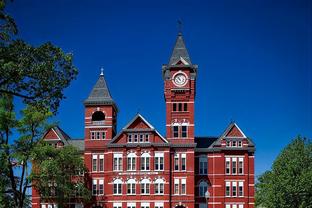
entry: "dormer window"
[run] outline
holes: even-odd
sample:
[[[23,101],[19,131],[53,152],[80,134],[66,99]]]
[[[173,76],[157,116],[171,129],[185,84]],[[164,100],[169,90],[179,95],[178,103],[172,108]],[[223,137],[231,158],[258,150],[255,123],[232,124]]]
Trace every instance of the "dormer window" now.
[[[127,138],[127,142],[130,143],[148,143],[149,141],[149,134],[128,134]]]
[[[237,141],[232,141],[232,147],[237,147]]]

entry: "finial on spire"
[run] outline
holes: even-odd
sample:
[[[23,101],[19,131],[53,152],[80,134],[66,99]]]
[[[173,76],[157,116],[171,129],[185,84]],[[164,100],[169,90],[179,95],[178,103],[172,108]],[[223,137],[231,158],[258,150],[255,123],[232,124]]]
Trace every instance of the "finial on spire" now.
[[[100,70],[101,70],[100,76],[104,76],[104,68],[102,66]]]
[[[178,31],[178,35],[182,35],[183,23],[181,19],[178,19],[177,22]]]

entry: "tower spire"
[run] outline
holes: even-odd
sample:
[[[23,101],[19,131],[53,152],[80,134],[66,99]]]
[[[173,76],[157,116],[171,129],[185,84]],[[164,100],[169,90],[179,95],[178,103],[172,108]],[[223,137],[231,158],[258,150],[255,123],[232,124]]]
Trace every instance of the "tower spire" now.
[[[175,65],[180,61],[186,62],[188,66],[189,65],[192,65],[192,63],[189,55],[185,45],[183,37],[181,32],[179,32],[177,37],[176,42],[169,61],[169,66]]]

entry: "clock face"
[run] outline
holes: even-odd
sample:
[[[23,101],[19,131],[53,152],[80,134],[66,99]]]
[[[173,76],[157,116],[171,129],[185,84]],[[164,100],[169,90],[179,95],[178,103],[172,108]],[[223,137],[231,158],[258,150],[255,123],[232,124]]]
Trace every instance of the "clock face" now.
[[[180,87],[185,85],[187,81],[187,79],[185,75],[183,74],[178,74],[174,77],[174,81],[175,85],[176,85]]]

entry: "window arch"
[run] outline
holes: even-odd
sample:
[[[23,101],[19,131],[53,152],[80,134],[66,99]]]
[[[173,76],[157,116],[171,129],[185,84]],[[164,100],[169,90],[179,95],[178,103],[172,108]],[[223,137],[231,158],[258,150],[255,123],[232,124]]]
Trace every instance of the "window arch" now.
[[[136,170],[136,157],[137,157],[135,153],[132,152],[128,154],[127,157],[127,169],[128,171],[132,171]]]
[[[201,197],[205,197],[205,195],[208,189],[208,185],[206,181],[201,181],[199,185],[199,196]]]
[[[141,194],[149,195],[150,193],[150,183],[151,183],[149,179],[145,179],[141,180]]]
[[[141,170],[148,171],[146,170],[150,170],[150,158],[152,156],[148,153],[143,153],[141,156]]]
[[[154,185],[155,189],[155,194],[163,195],[164,193],[164,183],[165,183],[163,179],[158,178],[155,182],[154,184],[156,185]]]
[[[129,179],[127,182],[127,194],[130,195],[131,195],[136,193],[136,183],[135,179]]]
[[[92,116],[92,121],[104,121],[105,119],[105,114],[101,111],[97,111],[93,113]]]
[[[115,179],[113,183],[113,187],[114,185],[113,189],[113,193],[116,195],[121,195],[122,193],[122,180],[120,179]]]

